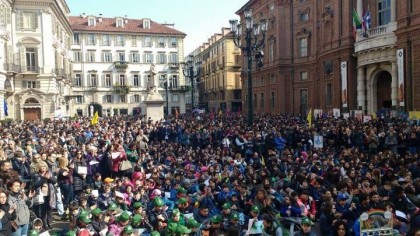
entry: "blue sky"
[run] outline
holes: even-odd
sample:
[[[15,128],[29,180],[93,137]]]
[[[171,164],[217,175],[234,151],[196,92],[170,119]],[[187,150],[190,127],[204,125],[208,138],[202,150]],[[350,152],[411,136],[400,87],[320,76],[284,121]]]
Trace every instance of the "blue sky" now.
[[[175,23],[175,28],[187,34],[184,40],[185,46],[185,56],[206,41],[215,33],[220,33],[222,27],[229,27],[229,19],[239,19],[235,12],[248,2],[248,0],[66,0],[71,11],[71,15],[79,15],[83,13],[95,15],[103,14],[104,17],[128,16],[130,18],[149,18],[154,21],[160,23]]]

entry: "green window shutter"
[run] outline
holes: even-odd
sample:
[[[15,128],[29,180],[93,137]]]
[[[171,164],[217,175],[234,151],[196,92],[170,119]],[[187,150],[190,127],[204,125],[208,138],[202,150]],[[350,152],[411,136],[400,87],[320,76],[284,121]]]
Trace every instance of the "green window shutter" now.
[[[20,60],[21,70],[22,72],[26,72],[27,71],[26,64],[26,50],[24,46],[21,46],[20,49]]]
[[[41,84],[40,81],[36,81],[36,88],[39,89],[41,88]]]
[[[22,89],[26,89],[27,87],[27,81],[23,80],[22,81]]]

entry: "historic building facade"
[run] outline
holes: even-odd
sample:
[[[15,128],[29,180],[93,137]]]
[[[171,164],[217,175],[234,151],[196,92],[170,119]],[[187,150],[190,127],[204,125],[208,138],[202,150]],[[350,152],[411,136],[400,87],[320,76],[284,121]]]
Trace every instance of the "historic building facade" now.
[[[194,51],[193,54],[202,63],[199,78],[199,107],[204,108],[210,112],[229,111],[235,112],[242,110],[241,91],[240,69],[241,67],[241,52],[234,44],[231,32],[229,28],[222,28],[221,33],[217,33],[210,37],[208,41]]]
[[[135,114],[144,113],[146,108],[143,102],[147,96],[147,86],[150,75],[150,69],[153,64],[163,87],[166,81],[168,92],[163,88],[161,90],[164,99],[168,99],[170,113],[177,111],[181,113],[185,112],[184,96],[186,91],[184,87],[184,79],[180,65],[183,58],[184,45],[183,40],[186,35],[175,29],[173,24],[160,24],[148,19],[130,19],[123,17],[110,18],[81,14],[83,15],[70,17],[70,25],[74,32],[71,43],[71,48],[73,52],[73,87],[74,95],[79,95],[75,101],[75,110],[77,115],[93,115],[93,111],[98,111],[100,115],[104,116],[122,114]]]
[[[8,118],[24,120],[34,120],[71,115],[71,88],[69,39],[72,34],[67,18],[69,10],[64,0],[36,1],[27,1],[21,0],[9,1],[3,0],[0,5],[1,23],[0,29],[1,33],[0,50],[1,57],[0,66],[0,101],[1,105],[0,119]]]

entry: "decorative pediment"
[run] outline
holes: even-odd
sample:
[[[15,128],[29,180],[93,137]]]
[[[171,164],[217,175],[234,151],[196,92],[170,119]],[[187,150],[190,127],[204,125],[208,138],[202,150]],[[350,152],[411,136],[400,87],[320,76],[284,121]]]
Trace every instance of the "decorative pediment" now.
[[[300,38],[301,37],[310,37],[311,35],[311,31],[305,28],[303,28],[295,35]]]
[[[35,38],[31,37],[26,37],[21,39],[17,42],[20,44],[23,45],[37,45],[41,44],[41,42]]]

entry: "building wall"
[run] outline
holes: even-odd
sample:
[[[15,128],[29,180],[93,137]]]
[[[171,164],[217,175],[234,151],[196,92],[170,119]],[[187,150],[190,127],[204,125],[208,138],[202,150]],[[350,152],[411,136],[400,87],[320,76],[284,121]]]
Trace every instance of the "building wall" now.
[[[185,113],[184,90],[185,80],[180,69],[180,63],[183,57],[183,39],[185,35],[181,33],[177,35],[168,34],[163,31],[146,34],[130,31],[130,27],[123,31],[113,32],[117,27],[115,25],[116,19],[82,15],[78,17],[71,17],[70,21],[75,33],[81,42],[72,41],[73,61],[73,75],[81,75],[81,83],[77,82],[74,77],[73,86],[74,94],[84,97],[77,99],[74,108],[74,114],[90,115],[90,105],[95,102],[101,105],[102,115],[120,114],[124,111],[132,115],[139,107],[144,115],[146,107],[143,102],[147,96],[147,87],[151,64],[155,64],[156,75],[163,80],[159,90],[165,101],[167,92],[163,88],[163,81],[166,79],[171,87],[168,92],[169,112],[173,113],[175,108],[181,113]],[[119,81],[120,75],[125,75],[125,85],[131,88],[127,95],[115,93],[115,86],[121,85]],[[81,19],[87,22],[89,18],[93,18],[97,25],[81,31],[77,22]],[[110,35],[110,44],[104,46],[101,42],[103,35]],[[107,22],[114,21],[113,25],[105,29],[100,28],[102,21]],[[111,53],[112,57],[110,61],[104,61],[103,56],[104,51]],[[107,74],[111,75],[111,83],[109,87],[105,82],[105,78]],[[117,35],[122,35],[125,41],[122,45],[117,42]],[[166,62],[158,62],[158,54],[164,54]],[[95,35],[95,41],[92,46],[88,41],[91,34]],[[97,83],[93,85],[90,81],[92,74],[96,75]],[[151,37],[151,46],[146,46],[145,37]],[[135,52],[139,55],[138,61],[134,61],[131,54]],[[94,53],[94,61],[88,60],[88,53]],[[153,62],[146,61],[146,54],[152,55]],[[126,25],[132,24],[133,19],[123,19]],[[176,61],[172,61],[169,56],[177,53]],[[117,68],[118,63],[123,63],[127,68]],[[160,37],[164,37],[164,45],[160,46]],[[177,83],[173,84],[171,78],[177,76]],[[134,76],[138,76],[139,84],[134,83]],[[124,53],[125,59],[119,58],[119,53]],[[176,44],[172,45],[171,38],[176,38]],[[110,103],[106,96],[110,96],[114,99]],[[120,99],[121,95],[125,96],[125,102]],[[80,53],[81,57],[77,59],[76,52]],[[167,27],[160,24],[156,27]],[[153,23],[150,30],[157,24]],[[136,101],[138,95],[140,100]]]
[[[11,13],[12,15],[11,8],[11,0],[0,0],[0,12],[2,21],[0,23],[0,120],[2,120],[9,117],[8,113],[10,112],[10,104],[4,102],[11,94],[13,90],[12,86],[13,82],[13,78],[10,78],[7,72],[7,66],[4,64],[7,63],[8,57],[7,45],[11,39]],[[6,110],[4,109],[6,105]]]

